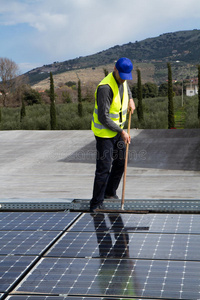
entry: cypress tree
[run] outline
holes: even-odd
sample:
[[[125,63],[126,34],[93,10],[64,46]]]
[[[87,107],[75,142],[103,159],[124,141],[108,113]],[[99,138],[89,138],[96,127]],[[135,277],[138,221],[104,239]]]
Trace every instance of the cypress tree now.
[[[21,123],[23,119],[26,115],[26,112],[24,100],[22,97],[22,104],[20,112],[20,121]]]
[[[143,111],[142,96],[142,90],[141,77],[141,73],[139,69],[137,69],[137,93],[138,105],[137,110],[138,120],[141,122],[144,118]]]
[[[79,117],[82,117],[82,102],[81,87],[81,82],[79,78],[78,83],[78,113]]]
[[[109,71],[105,68],[103,69],[105,77],[109,74]]]
[[[168,128],[174,128],[175,126],[174,112],[173,97],[173,92],[172,77],[171,64],[169,63],[167,63],[168,71]]]
[[[55,130],[56,128],[57,121],[56,118],[56,114],[55,99],[54,84],[52,72],[50,72],[50,102],[51,100],[50,109],[50,120],[51,130]]]
[[[198,102],[199,100],[198,105],[198,112],[199,126],[200,128],[200,65],[198,65]]]

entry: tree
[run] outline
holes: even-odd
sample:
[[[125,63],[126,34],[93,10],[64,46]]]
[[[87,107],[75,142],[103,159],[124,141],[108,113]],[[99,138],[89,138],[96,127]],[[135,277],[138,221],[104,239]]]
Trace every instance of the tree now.
[[[158,89],[156,84],[154,83],[148,82],[144,84],[142,88],[143,92],[143,98],[152,98],[157,97],[158,93]]]
[[[26,86],[24,92],[23,91],[24,95],[24,100],[28,105],[39,104],[41,103],[41,96],[39,92],[33,89],[29,86]]]
[[[168,128],[174,128],[175,126],[174,112],[173,97],[173,92],[172,77],[171,64],[169,63],[167,63],[168,71]]]
[[[81,87],[81,82],[79,78],[78,83],[78,113],[79,117],[82,117],[82,102]]]
[[[167,83],[163,83],[159,86],[158,95],[158,96],[165,97],[167,97],[168,93],[168,83],[166,82]]]
[[[200,128],[200,65],[198,65],[198,102],[199,100],[198,105],[198,112],[199,126]]]
[[[7,95],[9,92],[14,86],[16,77],[18,76],[19,69],[16,63],[10,59],[6,58],[0,58],[0,77],[1,81],[0,88],[0,92],[2,93],[3,101],[3,106],[6,106],[6,103]]]
[[[131,91],[132,93],[133,98],[137,98],[137,84],[133,84]]]
[[[24,100],[22,97],[22,104],[20,112],[20,121],[21,123],[23,119],[26,115],[26,112]]]
[[[67,91],[63,91],[62,94],[62,99],[64,103],[71,103],[72,102],[70,93]]]
[[[21,123],[23,119],[26,115],[26,111],[24,97],[23,93],[25,88],[25,85],[22,84],[18,86],[16,90],[16,99],[17,97],[20,103],[21,103],[20,116],[20,121]]]
[[[138,120],[141,121],[144,119],[143,112],[142,97],[142,90],[141,77],[141,73],[139,69],[137,69],[137,95],[138,103],[137,110]]]
[[[57,121],[56,114],[55,99],[54,84],[52,72],[50,72],[50,102],[51,100],[50,109],[50,118],[51,130],[55,130],[56,129]]]
[[[105,68],[103,69],[105,77],[109,74],[108,70]]]

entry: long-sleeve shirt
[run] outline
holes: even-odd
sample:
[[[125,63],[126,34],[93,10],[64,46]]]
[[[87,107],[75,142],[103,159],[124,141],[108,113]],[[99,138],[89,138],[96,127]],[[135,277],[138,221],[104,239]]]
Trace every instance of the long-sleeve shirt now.
[[[109,129],[116,132],[121,133],[123,129],[121,128],[114,122],[110,119],[109,114],[110,106],[113,100],[113,92],[110,86],[108,85],[101,85],[98,87],[97,94],[98,116],[98,118],[102,125],[103,125]],[[118,85],[120,97],[122,100],[123,96],[123,84],[119,84],[116,79],[115,79]],[[133,98],[132,97],[132,93],[127,83],[129,99]]]

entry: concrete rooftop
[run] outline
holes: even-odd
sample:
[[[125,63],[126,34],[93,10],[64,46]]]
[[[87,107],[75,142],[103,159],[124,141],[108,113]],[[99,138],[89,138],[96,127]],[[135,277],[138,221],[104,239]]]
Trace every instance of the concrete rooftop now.
[[[80,300],[87,299],[94,300],[117,299],[199,299],[200,289],[200,257],[199,253],[200,239],[199,225],[200,221],[200,208],[192,214],[168,213],[121,213],[102,213],[90,215],[89,213],[66,211],[59,212],[39,211],[12,211],[12,206],[8,211],[0,211],[0,299],[13,300]],[[0,207],[3,210],[3,203],[18,204],[22,201],[30,210],[30,204],[35,202],[62,203],[70,203],[74,200],[84,202],[91,198],[95,168],[95,143],[92,131],[0,131],[0,180],[1,184]],[[157,207],[160,198],[162,203],[178,202],[187,207],[195,207],[194,202],[200,203],[200,130],[131,130],[132,141],[130,147],[125,196],[125,202],[146,202]],[[122,185],[117,192],[120,198]]]
[[[0,163],[1,199],[18,199],[22,200],[33,199],[90,199],[92,195],[93,183],[95,168],[95,143],[92,131],[0,131]],[[132,141],[129,150],[129,157],[125,195],[125,199],[199,199],[200,193],[200,129],[174,130],[139,130],[133,129],[131,132]],[[121,191],[122,187],[120,185],[117,196],[121,197]]]

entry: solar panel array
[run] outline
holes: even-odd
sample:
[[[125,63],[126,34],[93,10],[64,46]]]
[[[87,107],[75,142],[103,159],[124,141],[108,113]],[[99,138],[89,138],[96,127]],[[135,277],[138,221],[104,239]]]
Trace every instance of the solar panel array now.
[[[26,274],[35,264],[56,239],[66,230],[74,220],[78,217],[79,213],[67,213],[45,212],[1,212],[0,215],[0,298],[4,299],[5,297]]]
[[[200,215],[182,214],[108,214],[99,213],[91,215],[87,213],[0,213],[2,222],[0,224],[0,268],[1,272],[0,279],[0,291],[2,298],[13,300],[51,300],[60,299],[77,300],[88,299],[92,300],[117,299],[200,299],[200,255],[199,251],[200,241]]]

